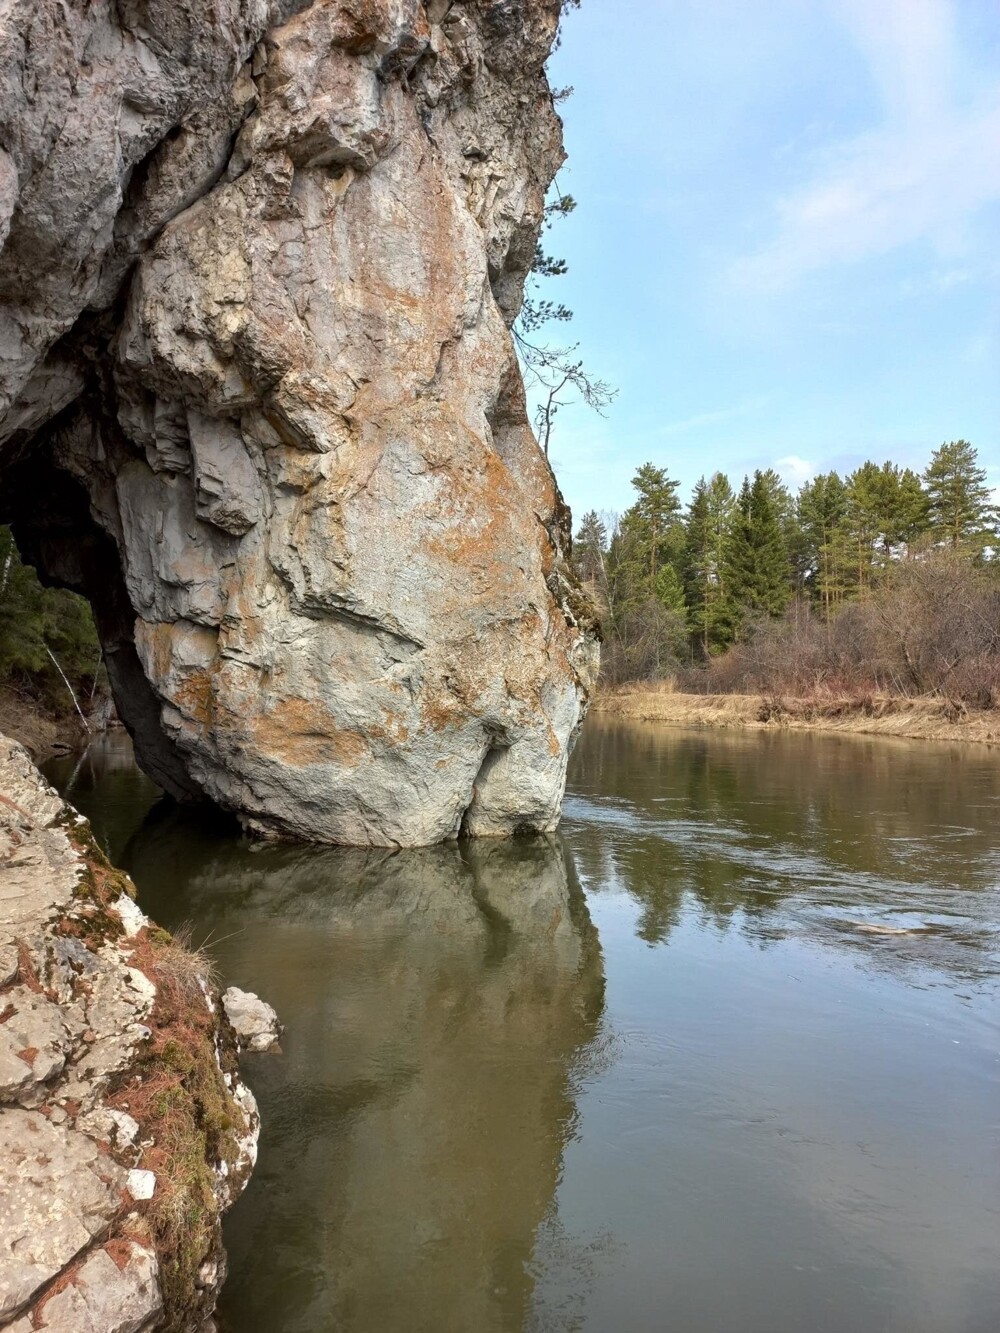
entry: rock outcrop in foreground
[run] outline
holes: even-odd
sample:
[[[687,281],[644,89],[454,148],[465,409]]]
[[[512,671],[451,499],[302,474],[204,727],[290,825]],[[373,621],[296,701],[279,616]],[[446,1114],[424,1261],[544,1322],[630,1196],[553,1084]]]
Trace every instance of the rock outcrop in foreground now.
[[[21,747],[0,736],[0,1328],[15,1333],[140,1333],[157,1328],[189,1333],[208,1328],[225,1269],[220,1216],[242,1190],[256,1157],[257,1105],[237,1073],[237,1040],[199,959],[150,923],[132,900],[130,882],[111,868],[92,840],[87,823],[44,784]]]
[[[147,773],[178,798],[209,798],[263,833],[358,844],[409,845],[556,825],[568,756],[597,663],[589,612],[565,567],[570,518],[529,428],[510,332],[537,242],[545,192],[562,157],[560,128],[544,73],[561,0],[12,0],[0,16],[0,501],[26,555],[50,578],[92,599],[119,710]]]

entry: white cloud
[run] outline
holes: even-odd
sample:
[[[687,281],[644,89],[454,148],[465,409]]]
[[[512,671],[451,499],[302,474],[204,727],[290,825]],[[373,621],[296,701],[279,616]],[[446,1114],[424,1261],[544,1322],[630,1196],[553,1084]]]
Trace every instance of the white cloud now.
[[[931,123],[946,110],[952,98],[951,89],[957,77],[961,59],[956,38],[954,0],[834,0],[828,0],[835,17],[846,26],[866,58],[885,105],[888,118],[900,124]]]
[[[777,460],[775,467],[784,482],[790,485],[798,486],[812,479],[816,472],[816,465],[796,455],[792,454]]]
[[[771,242],[737,263],[733,276],[742,287],[762,292],[786,286],[804,274],[836,264],[855,262],[915,242],[928,242],[947,258],[965,252],[969,224],[985,207],[1000,202],[1000,78],[971,101],[965,101],[963,71],[955,31],[953,0],[830,0],[868,63],[885,111],[881,125],[827,148],[815,161],[810,179],[775,202],[777,228]]]

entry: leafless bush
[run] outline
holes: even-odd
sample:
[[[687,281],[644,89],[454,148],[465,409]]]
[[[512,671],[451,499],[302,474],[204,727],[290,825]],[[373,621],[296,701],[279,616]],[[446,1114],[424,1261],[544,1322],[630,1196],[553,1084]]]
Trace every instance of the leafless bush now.
[[[602,653],[602,680],[611,685],[640,680],[653,681],[673,676],[677,671],[687,646],[687,633],[683,615],[651,599],[617,617],[612,634],[606,639]]]
[[[697,692],[808,696],[938,695],[966,707],[989,708],[1000,707],[1000,580],[990,567],[977,567],[952,552],[935,552],[920,559],[901,562],[891,568],[864,601],[849,605],[826,623],[803,605],[795,607],[781,620],[764,620],[754,625],[743,640],[703,669],[685,671],[681,678],[682,687]]]

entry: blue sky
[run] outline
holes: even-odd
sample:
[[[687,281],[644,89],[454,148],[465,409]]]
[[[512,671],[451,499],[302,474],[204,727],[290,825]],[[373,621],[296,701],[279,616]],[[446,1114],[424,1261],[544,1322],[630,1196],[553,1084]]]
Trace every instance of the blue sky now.
[[[576,311],[572,325],[550,327],[552,341],[577,340],[587,366],[620,390],[605,420],[575,406],[560,414],[552,446],[552,462],[577,519],[586,509],[621,510],[633,500],[629,477],[648,459],[681,479],[684,499],[699,476],[721,467],[737,484],[746,470],[774,465],[793,485],[830,466],[847,471],[868,457],[920,467],[943,440],[965,437],[974,443],[994,485],[1000,482],[1000,5],[989,0],[631,0],[587,0],[565,20],[563,44],[550,61],[551,82],[576,89],[562,108],[569,159],[558,180],[580,206],[547,235],[547,248],[569,261],[570,273],[545,284],[545,293]]]

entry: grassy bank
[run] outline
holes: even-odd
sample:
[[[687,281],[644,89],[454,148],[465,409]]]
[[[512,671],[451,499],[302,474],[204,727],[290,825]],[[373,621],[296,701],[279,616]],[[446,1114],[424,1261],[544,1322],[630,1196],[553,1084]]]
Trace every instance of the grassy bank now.
[[[1000,744],[1000,710],[971,711],[954,702],[935,697],[915,698],[866,696],[837,698],[827,696],[808,698],[753,694],[686,694],[662,683],[609,688],[598,692],[591,709],[598,714],[686,727],[740,728],[762,730],[789,729],[892,736],[906,738]]]

